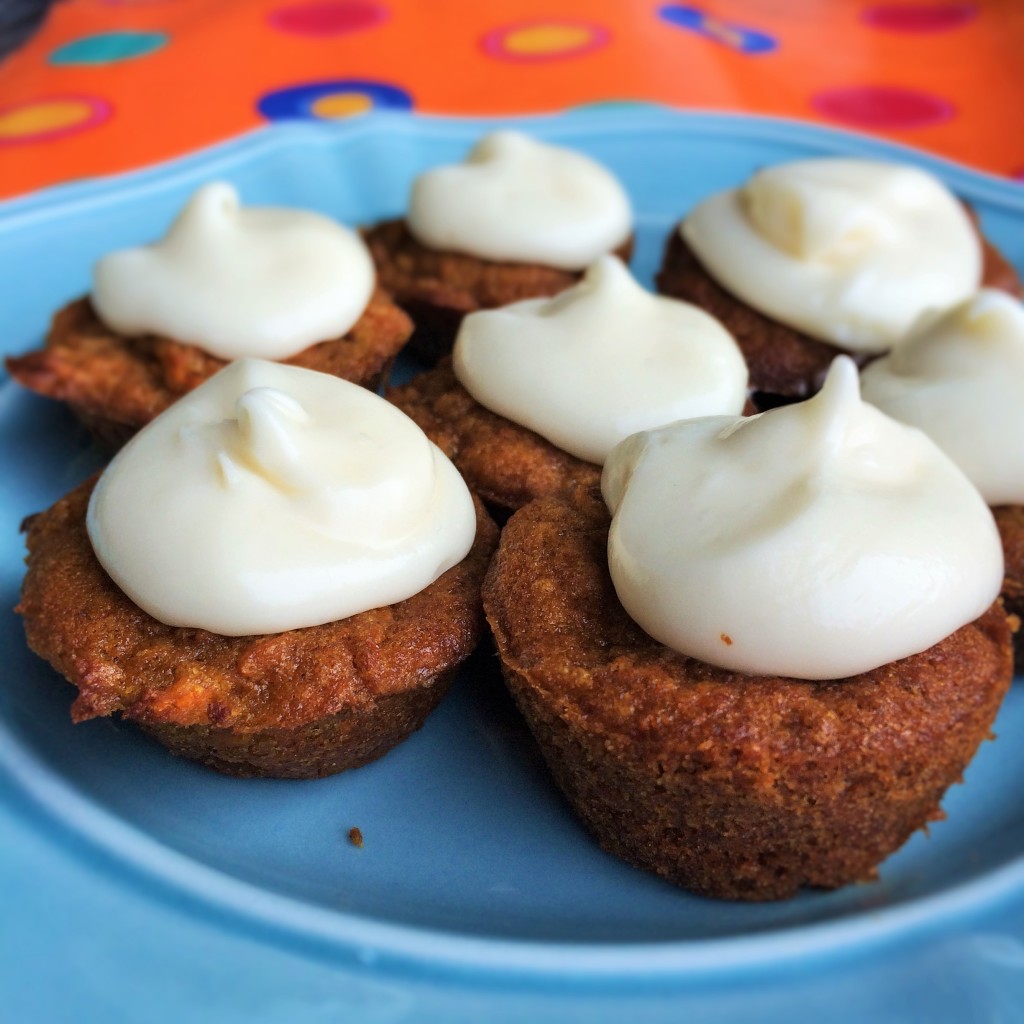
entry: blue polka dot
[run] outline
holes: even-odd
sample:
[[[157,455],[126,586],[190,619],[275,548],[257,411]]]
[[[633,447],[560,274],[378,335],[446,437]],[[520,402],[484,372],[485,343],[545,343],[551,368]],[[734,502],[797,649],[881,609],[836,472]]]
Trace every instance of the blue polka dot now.
[[[413,104],[411,95],[402,88],[385,83],[363,80],[346,79],[302,84],[266,93],[258,102],[258,111],[269,120],[324,120],[323,116],[317,113],[317,106],[322,109],[331,98],[344,96],[363,97],[373,109],[410,110]]]
[[[757,30],[722,20],[696,7],[674,4],[661,6],[658,13],[662,19],[672,25],[694,33],[743,53],[753,55],[767,53],[776,49],[778,44],[775,38]]]
[[[112,31],[84,37],[64,45],[51,53],[49,60],[51,64],[60,66],[103,65],[144,56],[163,48],[168,42],[168,35],[162,32]]]

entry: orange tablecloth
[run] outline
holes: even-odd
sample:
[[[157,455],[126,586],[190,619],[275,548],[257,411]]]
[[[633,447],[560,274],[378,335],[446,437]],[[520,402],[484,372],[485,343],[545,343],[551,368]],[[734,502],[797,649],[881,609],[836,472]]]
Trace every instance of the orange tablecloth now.
[[[865,0],[722,0],[691,5],[650,0],[379,0],[63,0],[34,40],[0,65],[0,198],[54,184],[160,162],[283,118],[341,119],[383,107],[433,114],[491,114],[554,111],[591,104],[646,102],[798,118],[879,134],[1003,176],[1024,177],[1021,54],[1024,50],[1024,2],[869,2]]]

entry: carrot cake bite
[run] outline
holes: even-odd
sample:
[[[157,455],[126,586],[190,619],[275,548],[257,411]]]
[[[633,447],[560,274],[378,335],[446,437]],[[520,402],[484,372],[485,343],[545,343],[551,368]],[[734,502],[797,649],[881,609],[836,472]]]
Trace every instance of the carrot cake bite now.
[[[1008,611],[1020,617],[1024,614],[1024,369],[1024,306],[1016,299],[998,290],[984,289],[936,321],[924,326],[899,348],[865,368],[860,379],[864,398],[895,419],[923,430],[966,474],[992,509],[1004,544],[1005,568],[1003,599]],[[1016,636],[1018,664],[1024,656],[1020,630]]]
[[[117,713],[138,724],[175,752],[230,774],[312,778],[358,766],[386,752],[420,725],[448,688],[456,667],[473,649],[483,626],[479,590],[497,532],[452,465],[405,415],[366,389],[316,371],[246,358],[228,366],[157,418],[122,449],[104,473],[27,522],[28,567],[20,605],[29,645],[79,689],[71,712],[76,721]]]
[[[432,362],[450,352],[461,320],[469,312],[506,305],[522,299],[554,295],[573,284],[592,261],[611,251],[628,260],[632,243],[632,212],[627,194],[609,171],[582,153],[544,143],[514,131],[499,131],[484,137],[474,146],[463,163],[435,168],[417,177],[412,187],[407,218],[378,223],[365,232],[381,281],[413,319],[416,328],[410,350]]]
[[[826,158],[794,162],[757,171],[743,186],[712,195],[697,204],[670,235],[658,279],[659,290],[697,304],[720,319],[738,340],[751,369],[751,387],[769,403],[811,395],[819,388],[831,361],[842,352],[862,363],[906,340],[920,317],[949,310],[984,283],[1012,291],[1020,288],[1016,272],[981,236],[971,212],[934,176],[911,166],[848,158]]]
[[[196,191],[162,239],[144,247],[110,253],[95,264],[91,294],[58,311],[43,349],[7,360],[8,370],[17,381],[40,394],[66,402],[100,439],[116,448],[177,399],[234,359],[257,356],[325,372],[376,389],[412,330],[407,316],[376,286],[372,258],[359,236],[328,217],[306,210],[242,206],[232,185],[213,182]]]
[[[939,803],[947,787],[958,780],[991,726],[1012,677],[1010,627],[998,597],[1003,576],[1001,542],[990,512],[970,482],[930,440],[859,401],[854,363],[840,359],[817,397],[754,417],[693,419],[630,437],[612,452],[604,467],[602,493],[533,502],[510,518],[485,583],[484,600],[508,683],[565,795],[602,846],[628,861],[706,896],[754,900],[790,897],[804,886],[831,888],[872,878],[879,863],[940,813]]]
[[[617,257],[604,255],[587,269],[581,281],[553,298],[532,299],[467,315],[460,328],[453,356],[386,396],[415,420],[455,463],[473,490],[502,509],[514,509],[538,497],[564,494],[599,483],[603,460],[618,442],[634,432],[683,418],[742,412],[747,398],[747,369],[736,342],[716,320],[690,304],[652,294],[641,287]]]

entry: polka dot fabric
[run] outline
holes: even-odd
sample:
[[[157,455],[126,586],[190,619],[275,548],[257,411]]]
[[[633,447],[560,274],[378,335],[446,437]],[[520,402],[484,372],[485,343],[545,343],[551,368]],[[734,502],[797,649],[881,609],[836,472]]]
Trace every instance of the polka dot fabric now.
[[[345,122],[378,110],[464,115],[518,114],[650,102],[673,106],[796,118],[881,135],[1007,178],[1020,179],[1024,165],[1024,136],[1018,131],[1019,55],[1024,49],[1024,6],[1002,2],[807,2],[788,4],[741,0],[688,4],[648,2],[594,4],[589,0],[506,0],[502,4],[449,0],[62,0],[34,39],[0,66],[0,199],[74,179],[124,171],[175,157],[281,119]]]

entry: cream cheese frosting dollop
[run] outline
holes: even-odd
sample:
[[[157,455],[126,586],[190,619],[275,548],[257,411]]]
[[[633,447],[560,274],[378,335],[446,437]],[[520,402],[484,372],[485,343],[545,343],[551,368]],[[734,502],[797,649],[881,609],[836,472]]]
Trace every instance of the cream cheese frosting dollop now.
[[[361,316],[374,290],[376,275],[369,251],[358,235],[324,215],[297,209],[241,206],[236,190],[227,183],[211,183],[196,191],[175,220],[164,238],[150,245],[111,253],[98,261],[93,270],[92,303],[101,319],[111,328],[127,336],[152,334],[195,345],[224,360],[248,356],[283,360],[317,343],[343,336]]]
[[[139,607],[167,625],[202,628],[225,636],[273,633],[329,622],[413,596],[466,556],[475,536],[476,518],[469,490],[451,463],[402,412],[368,390],[323,373],[247,358],[230,364],[168,409],[128,443],[99,478],[88,508],[87,527],[96,555],[111,578]]]
[[[580,270],[601,255],[622,245],[631,233],[632,213],[627,195],[613,175],[598,163],[578,152],[543,143],[515,131],[499,131],[485,136],[473,147],[464,163],[436,168],[422,174],[414,181],[407,219],[408,228],[421,243],[433,249],[464,253],[490,260],[535,263],[567,270]]]
[[[590,266],[580,283],[552,298],[524,300],[501,308],[472,313],[463,320],[454,348],[454,369],[459,380],[482,405],[540,434],[559,448],[585,460],[600,464],[617,443],[634,432],[682,418],[740,413],[746,400],[747,366],[733,338],[715,319],[690,304],[645,292],[617,257],[604,256]]]
[[[873,362],[862,371],[862,391],[865,399],[893,418],[923,430],[958,464],[990,505],[1024,504],[1024,307],[1020,301],[998,290],[984,289],[936,322],[926,326],[887,356]]]
[[[609,569],[623,607],[652,637],[683,653],[724,668],[749,673],[813,679],[841,679],[925,650],[984,612],[999,595],[1003,577],[1003,548],[990,510],[962,472],[921,432],[898,423],[859,399],[856,365],[844,356],[833,364],[821,393],[810,400],[744,419],[717,417],[682,422],[631,437],[614,449],[605,465],[601,488],[613,517],[608,544]]]
[[[983,270],[980,240],[963,206],[934,176],[913,167],[858,159],[828,158],[794,162],[758,171],[742,188],[719,193],[700,202],[679,226],[684,239],[711,276],[754,309],[811,336],[853,351],[881,352],[901,343],[921,314],[948,309],[977,290]]]

